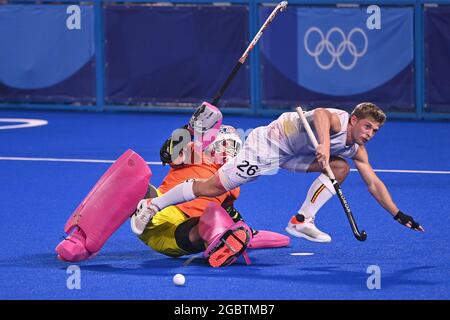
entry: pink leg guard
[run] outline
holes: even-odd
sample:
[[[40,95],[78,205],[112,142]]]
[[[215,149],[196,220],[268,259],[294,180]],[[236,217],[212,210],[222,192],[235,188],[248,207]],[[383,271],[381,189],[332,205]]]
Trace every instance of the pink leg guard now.
[[[85,260],[92,257],[98,253],[91,253],[85,248],[86,236],[82,230],[77,228],[71,235],[61,242],[61,243],[57,248],[58,255],[58,259],[69,262],[80,261]]]
[[[290,242],[290,238],[288,236],[278,233],[270,231],[262,230],[258,230],[256,234],[254,234],[248,246],[249,250],[250,249],[275,248],[288,246]]]
[[[139,201],[145,197],[151,175],[150,169],[143,159],[132,150],[128,150],[122,154],[104,174],[74,212],[65,225],[64,231],[68,234],[73,231],[71,235],[60,243],[55,250],[58,254],[60,259],[66,261],[79,261],[87,259],[99,251],[107,240],[130,216],[134,212]]]
[[[207,258],[209,264],[214,267],[217,267],[229,265],[236,261],[238,257],[242,254],[245,259],[247,264],[251,264],[245,251],[252,236],[251,230],[245,222],[241,221],[235,223],[222,207],[214,203],[210,203],[199,220],[199,233],[203,240],[207,242],[208,246],[204,253],[205,258]]]

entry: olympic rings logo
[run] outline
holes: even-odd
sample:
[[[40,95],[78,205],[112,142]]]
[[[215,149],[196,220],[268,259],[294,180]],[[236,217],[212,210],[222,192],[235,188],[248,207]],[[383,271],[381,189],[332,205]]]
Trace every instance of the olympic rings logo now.
[[[310,56],[314,57],[317,64],[321,69],[326,70],[330,69],[337,62],[340,67],[344,70],[349,70],[353,69],[357,62],[358,58],[360,58],[367,52],[368,46],[368,38],[364,31],[360,28],[353,28],[349,33],[347,37],[339,27],[334,27],[329,30],[326,35],[317,27],[311,27],[306,31],[304,38],[304,46],[306,51]],[[364,40],[364,45],[361,51],[358,51],[357,47],[352,41],[352,37],[357,33],[361,34]],[[318,33],[320,40],[312,51],[309,45],[309,38],[312,33]],[[326,64],[320,61],[320,57],[325,49],[332,58],[330,62]],[[353,58],[349,64],[344,64],[341,59],[341,57],[347,50]],[[330,38],[335,32],[342,40],[337,47],[330,41]]]

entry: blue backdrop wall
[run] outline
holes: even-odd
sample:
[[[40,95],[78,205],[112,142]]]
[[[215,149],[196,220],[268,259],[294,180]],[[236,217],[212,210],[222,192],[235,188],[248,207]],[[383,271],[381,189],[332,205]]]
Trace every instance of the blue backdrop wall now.
[[[226,3],[202,1],[161,3],[138,0],[118,3],[106,1],[42,3],[9,1],[0,5],[0,36],[2,43],[0,53],[0,107],[46,108],[96,110],[191,110],[203,100],[211,100],[263,22],[274,8],[275,2],[237,0]],[[220,102],[220,107],[227,112],[264,114],[281,112],[298,104],[309,107],[321,105],[351,109],[360,101],[373,101],[394,116],[412,118],[450,118],[450,61],[450,8],[445,0],[429,3],[422,1],[353,1],[351,5],[338,5],[330,0],[312,1],[293,0],[289,2],[288,9],[279,15],[266,31]]]

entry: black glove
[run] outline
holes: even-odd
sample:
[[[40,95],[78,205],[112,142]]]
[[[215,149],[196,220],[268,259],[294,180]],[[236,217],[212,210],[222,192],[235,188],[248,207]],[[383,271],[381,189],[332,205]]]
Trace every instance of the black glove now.
[[[403,225],[404,225],[414,230],[419,231],[423,231],[423,229],[418,222],[414,221],[414,219],[410,216],[405,214],[399,210],[397,214],[394,217],[394,219]],[[410,222],[410,226],[406,225]]]

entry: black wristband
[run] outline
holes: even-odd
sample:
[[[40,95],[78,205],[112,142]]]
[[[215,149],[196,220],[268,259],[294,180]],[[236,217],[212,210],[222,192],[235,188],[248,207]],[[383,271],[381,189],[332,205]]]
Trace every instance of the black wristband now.
[[[393,217],[395,221],[396,220],[401,219],[401,216],[402,218],[405,214],[400,210],[398,210],[397,214]]]

